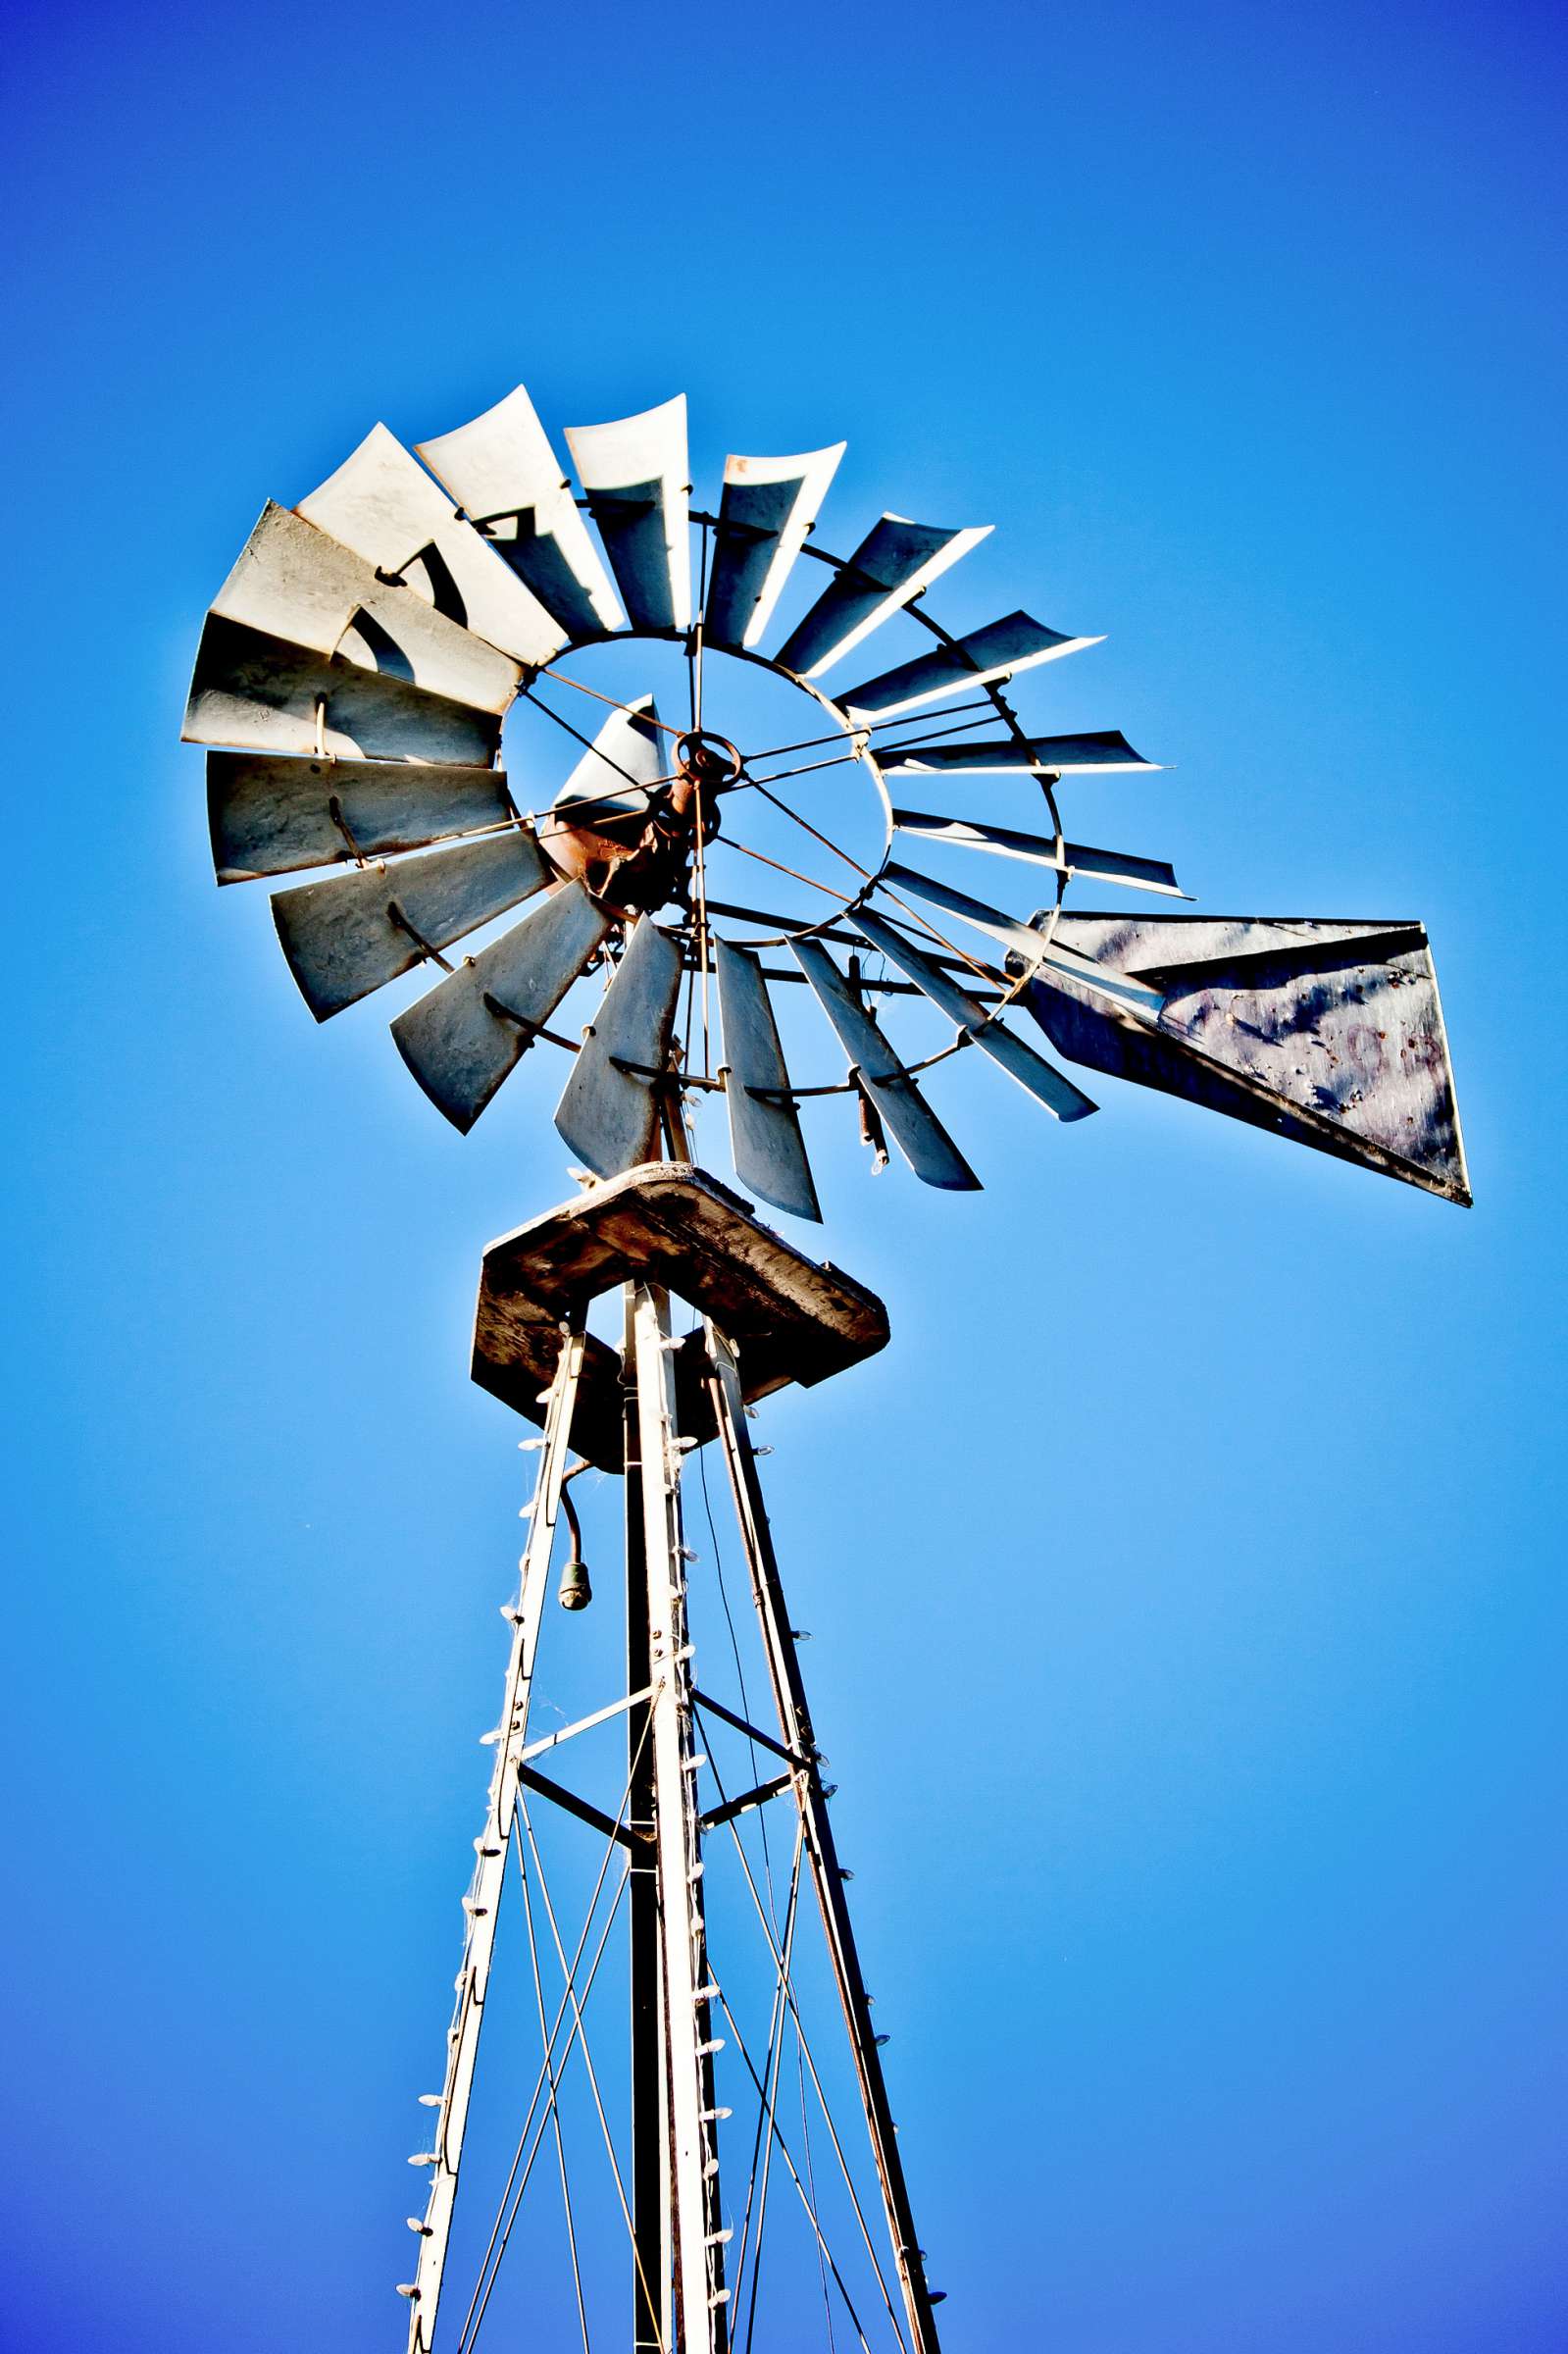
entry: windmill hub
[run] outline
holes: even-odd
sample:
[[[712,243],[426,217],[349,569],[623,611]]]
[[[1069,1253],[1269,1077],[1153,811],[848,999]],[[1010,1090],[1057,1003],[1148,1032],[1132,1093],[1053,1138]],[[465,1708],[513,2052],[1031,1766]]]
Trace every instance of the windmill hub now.
[[[680,738],[675,748],[677,762],[683,778],[705,791],[723,791],[738,782],[744,772],[743,756],[729,740],[710,731],[697,729]],[[710,818],[705,811],[704,820],[710,831],[717,821],[717,812]]]
[[[742,773],[741,756],[723,739],[695,734],[682,739],[674,753],[675,773],[642,790],[583,804],[583,817],[574,821],[570,801],[558,803],[549,848],[554,865],[613,907],[627,914],[655,914],[671,901],[687,901],[698,844],[711,844],[720,833],[721,819],[716,795]]]

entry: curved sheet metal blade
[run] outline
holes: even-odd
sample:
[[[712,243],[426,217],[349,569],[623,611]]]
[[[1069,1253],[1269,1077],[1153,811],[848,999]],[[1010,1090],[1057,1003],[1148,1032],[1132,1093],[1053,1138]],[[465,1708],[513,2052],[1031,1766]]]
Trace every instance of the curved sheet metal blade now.
[[[993,526],[953,529],[924,526],[885,513],[786,640],[774,660],[799,675],[814,678],[866,638],[987,536]]]
[[[570,483],[525,388],[521,386],[468,425],[416,445],[417,451],[482,535],[573,640],[624,629],[627,621],[574,497]]]
[[[284,754],[359,757],[394,762],[481,765],[492,762],[501,739],[499,719],[335,657],[329,658],[210,613],[203,630],[182,730],[182,741]]]
[[[967,742],[907,743],[879,749],[878,762],[885,777],[932,772],[1067,774],[1127,771],[1157,771],[1161,765],[1141,758],[1119,730],[1093,733],[1028,739],[1028,755],[1012,738]]]
[[[1167,993],[1157,1027],[1120,1017],[1060,972],[1043,975],[1026,993],[1031,1010],[1058,1050],[1072,1060],[1190,1100],[1461,1203],[1471,1201],[1446,1037],[1427,936],[1419,923],[1179,917],[1135,921],[1109,915],[1059,917],[1058,930],[1075,950],[1116,969],[1150,973]]]
[[[556,1128],[575,1154],[595,1174],[607,1178],[653,1156],[659,1133],[659,1082],[648,1074],[665,1068],[683,961],[681,946],[644,915],[633,928],[625,952],[577,1059],[555,1114]]]
[[[861,908],[855,919],[867,942],[906,973],[956,1027],[1059,1119],[1072,1122],[1093,1113],[1098,1106],[1068,1078],[968,996],[943,971],[889,925]]]
[[[855,1072],[915,1174],[928,1184],[946,1190],[980,1190],[981,1184],[877,1024],[820,942],[795,939],[789,947],[835,1029]]]
[[[1019,611],[840,694],[836,699],[850,712],[866,717],[884,717],[943,699],[961,689],[977,689],[1104,640],[1098,637],[1071,637],[1050,629]]]
[[[395,1019],[390,1032],[406,1063],[430,1100],[464,1134],[472,1128],[574,982],[612,932],[611,922],[578,883],[569,883],[556,890],[517,925],[473,957],[465,958],[452,974]]]
[[[516,832],[277,893],[271,902],[279,940],[294,978],[318,1022],[330,1017],[544,887],[553,874],[530,834]]]
[[[297,513],[429,599],[436,609],[531,667],[547,661],[566,643],[566,633],[479,533],[456,513],[444,493],[385,426],[378,424],[340,468],[297,506]]]
[[[1067,972],[1096,993],[1152,1016],[1163,1002],[1160,991],[1129,974],[1096,963],[1055,938],[1042,941],[1040,930],[903,865],[888,863],[879,881],[891,895],[903,890],[958,915],[964,921],[1001,941],[1026,960]]]
[[[557,812],[576,811],[585,815],[594,809],[607,815],[646,807],[647,791],[666,774],[662,733],[653,696],[649,695],[611,713],[594,738],[592,747],[580,759],[556,796],[553,807]]]
[[[691,626],[689,489],[684,394],[638,415],[606,424],[566,429],[567,439],[593,518],[631,620],[637,629],[685,631]]]
[[[207,759],[209,824],[217,880],[228,884],[368,856],[384,856],[507,824],[514,815],[504,774],[495,769],[407,763],[288,759],[211,750]]]
[[[211,609],[215,613],[330,657],[334,653],[367,669],[397,678],[488,713],[503,713],[515,693],[522,674],[514,661],[403,587],[388,585],[361,556],[292,511],[270,501]]]
[[[1005,828],[894,808],[891,815],[897,830],[954,846],[977,849],[1105,882],[1184,897],[1169,863],[1098,849],[1064,840],[1058,841]]]
[[[789,1085],[788,1073],[759,958],[723,941],[716,943],[715,955],[727,1077],[726,1094],[734,1167],[743,1186],[779,1207],[819,1223],[821,1211]]]
[[[727,461],[704,617],[705,635],[713,644],[754,646],[766,629],[785,580],[812,526],[847,443],[842,442],[815,452],[774,458],[731,456]]]

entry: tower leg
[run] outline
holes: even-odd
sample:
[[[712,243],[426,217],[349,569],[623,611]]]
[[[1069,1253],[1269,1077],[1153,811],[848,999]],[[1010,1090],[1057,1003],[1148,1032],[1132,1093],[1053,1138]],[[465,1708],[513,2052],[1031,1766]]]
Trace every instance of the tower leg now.
[[[913,2354],[938,2354],[937,2334],[852,1928],[819,1767],[819,1759],[747,1424],[734,1352],[710,1320],[707,1326],[710,1393],[749,1571],[783,1743],[807,1763],[794,1776],[809,1867],[849,2039],[908,2321]]]
[[[727,2291],[723,2282],[706,1942],[701,1895],[701,1860],[680,1496],[680,1458],[668,1299],[662,1289],[639,1283],[632,1300],[644,1572],[646,1578],[651,1732],[676,2300],[673,2332],[666,2342],[686,2354],[725,2354]]]
[[[508,1612],[513,1627],[501,1718],[493,1737],[495,1753],[482,1832],[476,1842],[477,1866],[465,1904],[468,1925],[453,2021],[448,2032],[447,2066],[430,2149],[422,2159],[431,2167],[427,2212],[419,2228],[420,2256],[410,2295],[409,2354],[430,2354],[441,2287],[517,1794],[516,1754],[523,1747],[552,1550],[585,1345],[579,1328],[568,1333],[547,1398],[542,1451],[527,1544],[523,1553],[518,1604]]]
[[[628,1822],[634,1835],[629,1885],[631,2029],[630,2068],[634,2354],[667,2354],[673,2342],[670,2308],[672,2256],[667,2237],[670,2195],[657,1861],[654,1849],[654,1768],[650,1699],[633,1702],[627,1714]],[[636,1382],[634,1286],[626,1288],[624,1344],[626,1626],[627,1691],[647,1694],[651,1688],[649,1592],[643,1518],[640,1431]]]

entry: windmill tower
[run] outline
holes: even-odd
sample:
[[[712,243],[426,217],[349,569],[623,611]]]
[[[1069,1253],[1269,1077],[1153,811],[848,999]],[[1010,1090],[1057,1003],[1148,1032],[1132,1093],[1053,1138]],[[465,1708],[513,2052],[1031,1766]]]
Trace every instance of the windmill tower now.
[[[382,426],[297,507],[268,505],[205,621],[183,735],[207,745],[211,837],[220,883],[340,870],[274,892],[272,912],[290,970],[319,1021],[431,964],[441,976],[392,1020],[396,1049],[432,1104],[466,1133],[518,1066],[569,1057],[553,1118],[582,1190],[483,1254],[473,1377],[535,1428],[536,1467],[440,2089],[432,2092],[409,2320],[410,2354],[475,2345],[531,2178],[558,2166],[577,2326],[592,2341],[562,2114],[568,2073],[586,2074],[625,2238],[613,2344],[711,2354],[769,2330],[761,2262],[770,2185],[788,2182],[823,2291],[823,2337],[936,2354],[937,2331],[829,1802],[749,1423],[762,1397],[841,1374],[887,1342],[883,1304],[756,1214],[756,1200],[802,1222],[821,1219],[805,1130],[851,1107],[870,1154],[949,1191],[980,1183],[935,1107],[944,1062],[972,1049],[1068,1124],[1097,1108],[1065,1064],[1159,1089],[1460,1203],[1470,1199],[1437,987],[1424,930],[1412,920],[1231,918],[1186,913],[1169,864],[1070,840],[1058,805],[1080,780],[1150,767],[1119,733],[1039,735],[1014,702],[1023,676],[1096,642],[1015,613],[955,636],[930,610],[929,593],[986,534],[882,516],[843,558],[811,537],[843,447],[728,462],[717,509],[691,506],[683,400],[567,435],[578,489],[521,387],[474,422],[408,451]],[[524,1907],[543,2057],[466,2316],[444,2295],[504,1891]],[[591,1598],[573,1483],[589,1471],[622,1487],[623,1643],[594,1706],[546,1726],[533,1704],[555,1561],[569,1612]],[[749,1601],[753,1682],[722,1693],[692,1567],[690,1476],[721,1462]],[[762,1932],[766,2033],[744,2026],[709,1901],[708,1865],[728,1838]],[[618,1920],[630,2025],[616,2124],[591,2054],[587,2001]],[[568,1822],[599,1859],[580,1935],[563,1934],[536,1822]],[[841,2041],[838,2115],[800,1994],[808,1911]],[[825,2226],[807,2118],[842,2181],[862,2287]],[[1165,902],[1146,914],[1069,907],[1071,884]],[[789,1867],[760,1881],[753,1831],[782,1819]],[[802,2097],[799,2134],[782,2122],[782,2060],[791,2034]],[[705,1169],[721,1116],[740,1193]],[[870,639],[886,627],[906,655],[879,668]],[[560,1777],[598,1743],[599,1784]],[[546,2001],[541,1950],[562,1982]]]

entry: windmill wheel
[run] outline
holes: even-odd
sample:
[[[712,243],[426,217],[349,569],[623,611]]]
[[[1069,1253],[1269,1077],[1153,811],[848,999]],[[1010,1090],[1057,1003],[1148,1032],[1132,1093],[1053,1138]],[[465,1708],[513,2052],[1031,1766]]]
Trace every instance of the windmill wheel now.
[[[1031,735],[1005,690],[1020,675],[1098,641],[1048,628],[1022,611],[955,637],[928,611],[924,594],[986,534],[882,516],[843,559],[809,539],[844,444],[790,458],[730,458],[717,511],[691,508],[683,397],[621,422],[567,431],[579,497],[522,387],[477,420],[409,452],[381,426],[296,509],[269,505],[206,619],[183,733],[209,752],[209,816],[220,883],[344,865],[355,871],[278,891],[272,901],[281,947],[308,1005],[324,1020],[427,962],[445,975],[390,1025],[402,1056],[431,1101],[465,1133],[535,1045],[573,1056],[554,1123],[576,1157],[606,1178],[685,1140],[684,1109],[722,1094],[739,1182],[779,1208],[821,1216],[799,1114],[805,1097],[850,1098],[880,1160],[889,1140],[926,1183],[960,1191],[980,1183],[919,1084],[930,1067],[973,1047],[1065,1121],[1096,1107],[1014,1024],[1015,1007],[1069,1060],[1189,1098],[1459,1200],[1468,1198],[1445,1043],[1425,935],[1418,924],[1068,914],[1069,881],[1181,897],[1168,864],[1068,840],[1057,803],[1064,778],[1150,767],[1119,734]],[[803,982],[848,1063],[818,1084],[791,1078],[774,991]],[[979,852],[1048,903],[1015,915],[926,869],[955,851],[960,870]],[[935,1050],[905,1060],[885,1033],[913,998],[936,1009],[945,1033]],[[928,642],[902,663],[862,676],[865,640],[899,614]],[[629,647],[671,674],[657,691],[592,676],[601,649]],[[802,554],[824,574],[815,596],[768,654],[776,609]],[[785,728],[733,684],[749,672],[784,684],[808,725]],[[500,764],[502,715],[533,719],[525,789]],[[974,793],[995,793],[1010,825],[969,815]],[[521,906],[522,917],[467,954],[457,946]],[[958,791],[964,814],[903,803]]]

